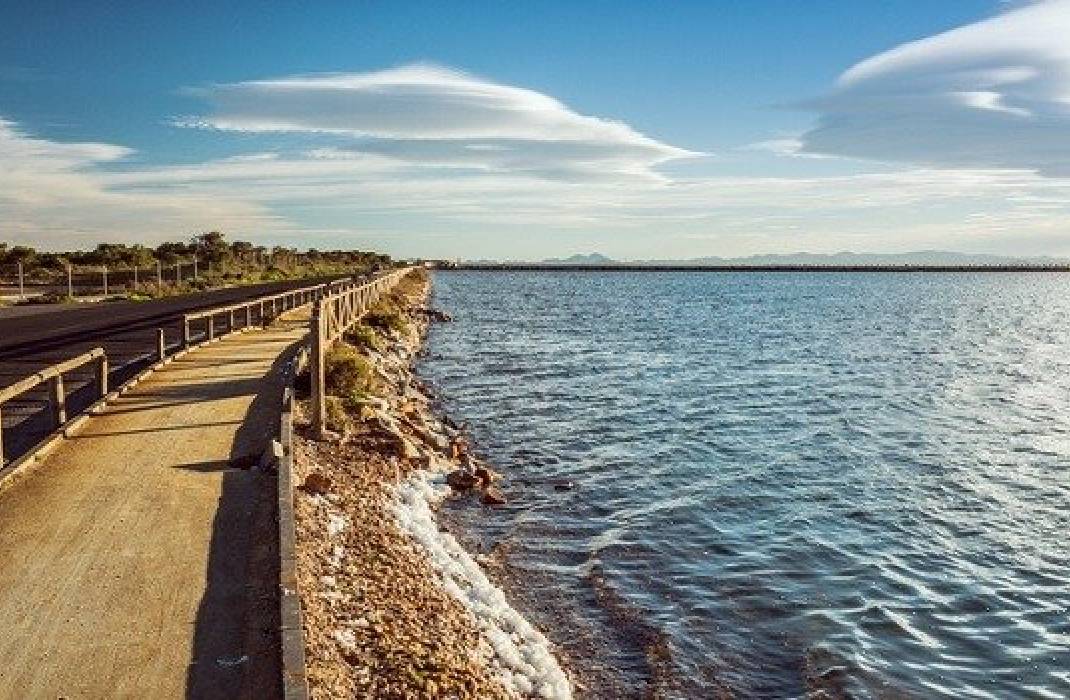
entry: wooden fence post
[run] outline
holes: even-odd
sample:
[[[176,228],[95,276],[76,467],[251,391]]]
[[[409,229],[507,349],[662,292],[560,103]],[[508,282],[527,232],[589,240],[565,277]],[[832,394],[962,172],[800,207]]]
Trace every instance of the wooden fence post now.
[[[64,384],[62,374],[58,374],[50,380],[50,400],[53,417],[54,428],[58,428],[66,422],[66,412]]]
[[[313,434],[316,439],[323,439],[326,434],[325,418],[326,410],[325,379],[325,334],[323,308],[323,301],[319,300],[314,304],[311,325],[311,364],[310,368],[311,392],[312,426]]]
[[[214,338],[214,315],[210,314],[207,317],[207,327],[206,331],[207,335],[207,339],[210,343]]]
[[[245,327],[249,329],[252,325],[252,305],[250,304],[245,306]]]
[[[102,355],[98,360],[97,369],[97,381],[99,389],[99,397],[102,398],[106,396],[108,392],[108,361],[106,355]]]
[[[190,321],[188,317],[184,317],[183,322],[183,331],[182,340],[184,349],[190,349],[192,339],[191,336],[191,332]]]
[[[166,342],[164,329],[160,328],[157,331],[157,359],[162,362],[166,357]]]

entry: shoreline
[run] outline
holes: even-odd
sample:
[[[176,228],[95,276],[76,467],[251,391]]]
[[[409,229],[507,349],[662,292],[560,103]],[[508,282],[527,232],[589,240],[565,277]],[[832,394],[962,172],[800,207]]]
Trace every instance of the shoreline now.
[[[363,380],[378,391],[353,395],[349,401],[333,400],[329,412],[339,439],[327,442],[309,441],[299,416],[294,445],[297,572],[303,609],[306,666],[312,698],[373,697],[572,698],[573,684],[556,658],[553,645],[518,612],[436,515],[437,506],[447,497],[472,498],[455,481],[457,473],[478,473],[482,465],[467,452],[464,433],[434,411],[432,395],[415,375],[414,365],[436,313],[427,309],[431,283],[425,271],[388,296],[404,323],[393,321],[378,329],[370,323],[353,337],[364,360],[349,360],[368,371]],[[500,498],[488,469],[483,497],[488,503]]]

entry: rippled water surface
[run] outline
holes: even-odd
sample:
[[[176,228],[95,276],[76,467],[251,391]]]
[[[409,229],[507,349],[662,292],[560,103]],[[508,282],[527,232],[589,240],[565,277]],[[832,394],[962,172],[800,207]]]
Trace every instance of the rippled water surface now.
[[[508,474],[509,507],[493,511],[465,501],[451,505],[451,515],[506,557],[513,580],[524,582],[522,600],[588,677],[594,695],[647,694],[675,697],[1067,698],[1070,687],[1070,276],[1053,274],[439,272],[435,278],[435,303],[457,319],[434,329],[421,372],[438,390],[448,413],[469,423],[478,451]]]

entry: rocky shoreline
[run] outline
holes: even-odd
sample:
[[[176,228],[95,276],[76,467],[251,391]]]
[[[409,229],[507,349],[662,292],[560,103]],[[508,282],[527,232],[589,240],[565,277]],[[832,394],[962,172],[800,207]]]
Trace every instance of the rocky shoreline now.
[[[313,698],[442,698],[570,698],[573,689],[545,637],[511,607],[501,590],[491,583],[473,558],[436,522],[435,505],[473,490],[489,508],[504,501],[495,472],[472,455],[462,429],[432,412],[430,394],[411,370],[431,322],[448,319],[426,307],[431,283],[424,271],[407,276],[328,359],[329,418],[338,439],[324,442],[311,441],[299,426],[295,438],[295,505],[299,585],[304,613],[308,680]]]

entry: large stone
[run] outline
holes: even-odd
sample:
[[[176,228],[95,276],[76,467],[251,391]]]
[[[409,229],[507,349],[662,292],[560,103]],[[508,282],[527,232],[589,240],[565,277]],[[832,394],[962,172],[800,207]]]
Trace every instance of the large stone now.
[[[500,475],[497,473],[484,466],[477,466],[473,472],[475,477],[479,480],[481,487],[485,489],[491,486],[493,482],[499,479]]]
[[[472,473],[463,469],[459,469],[451,472],[447,475],[447,484],[456,491],[463,491],[471,489],[477,485],[478,481],[477,477]]]
[[[323,494],[329,492],[332,485],[332,481],[330,477],[322,472],[318,471],[313,471],[307,475],[301,486],[302,490],[312,494]]]
[[[483,503],[489,505],[502,505],[508,502],[503,493],[496,487],[490,486],[483,491],[482,500]]]

